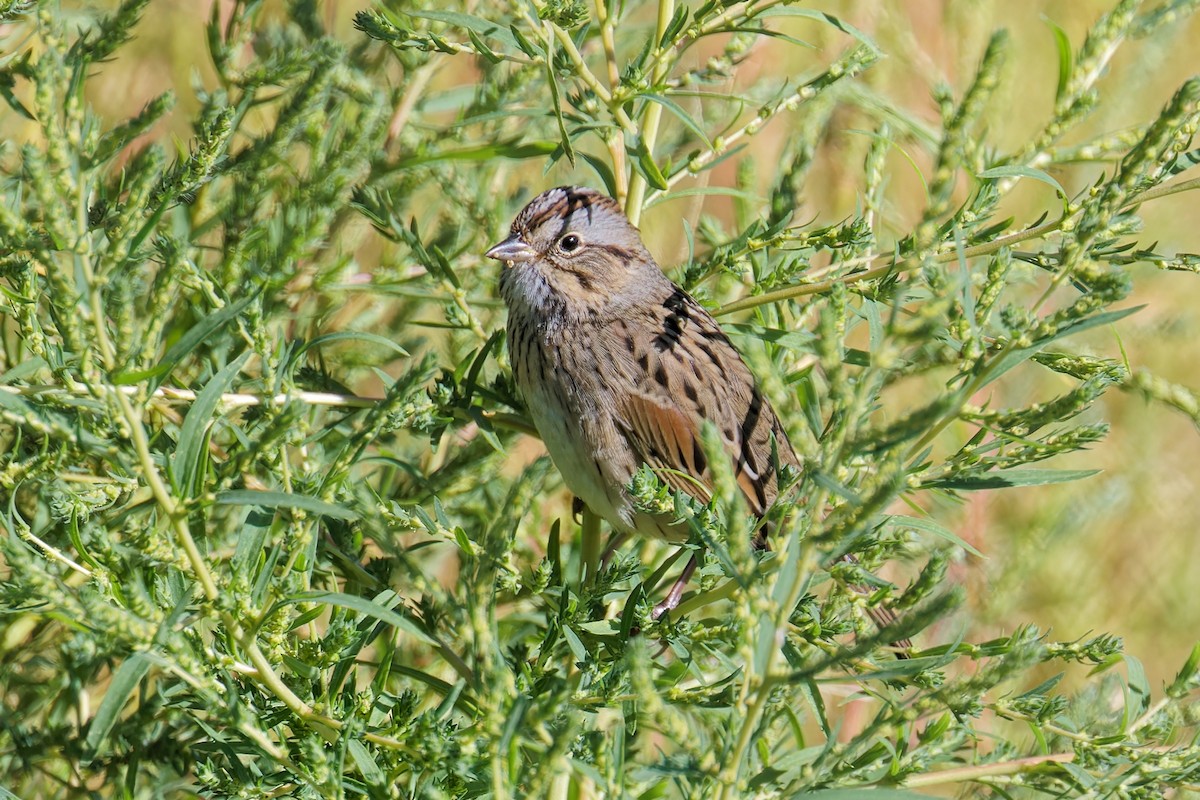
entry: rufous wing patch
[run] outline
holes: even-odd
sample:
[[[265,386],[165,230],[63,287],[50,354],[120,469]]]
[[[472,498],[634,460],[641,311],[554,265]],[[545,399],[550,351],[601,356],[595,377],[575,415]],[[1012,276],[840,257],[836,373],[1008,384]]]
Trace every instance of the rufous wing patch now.
[[[664,405],[645,395],[631,393],[622,399],[619,415],[625,424],[625,434],[635,452],[659,474],[660,478],[675,490],[682,491],[703,502],[707,502],[711,497],[711,484],[708,476],[707,461],[699,442],[699,432],[695,422],[677,407]]]

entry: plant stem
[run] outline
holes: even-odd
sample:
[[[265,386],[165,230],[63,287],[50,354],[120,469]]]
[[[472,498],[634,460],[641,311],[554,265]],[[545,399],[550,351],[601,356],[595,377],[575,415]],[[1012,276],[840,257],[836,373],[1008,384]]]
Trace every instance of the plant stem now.
[[[569,33],[558,25],[547,21],[547,25],[573,65],[580,80],[603,101],[622,130],[629,134],[637,135],[637,126],[624,110],[621,102],[614,102],[614,96],[601,82],[587,65]]]
[[[1010,761],[970,766],[917,775],[907,778],[903,784],[907,787],[912,788],[973,781],[988,777],[1004,775],[1019,774],[1049,763],[1071,763],[1075,757],[1073,753],[1058,753],[1024,758]]]
[[[605,54],[610,92],[615,92],[621,83],[615,43],[615,21],[608,6],[608,0],[595,0],[596,17]],[[628,194],[628,175],[622,137],[612,135],[605,138],[605,143],[610,155],[615,181],[615,200],[624,207]]]
[[[659,103],[645,102],[642,122],[642,146],[652,160],[663,108]],[[646,179],[639,171],[630,177],[629,192],[625,206],[626,213],[634,227],[639,224],[647,187]],[[656,48],[674,50],[674,43],[664,44],[662,40],[674,14],[674,0],[659,0],[655,37]],[[651,86],[656,87],[661,85],[669,72],[670,62],[664,59],[656,61],[651,74]]]

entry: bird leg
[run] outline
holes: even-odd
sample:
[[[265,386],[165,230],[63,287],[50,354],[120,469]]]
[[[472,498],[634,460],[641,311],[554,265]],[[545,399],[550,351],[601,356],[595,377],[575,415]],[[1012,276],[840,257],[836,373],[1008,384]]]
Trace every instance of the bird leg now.
[[[655,606],[652,612],[652,618],[657,620],[665,613],[675,608],[679,605],[682,595],[686,586],[697,566],[697,556],[693,555],[668,593],[667,597]]]

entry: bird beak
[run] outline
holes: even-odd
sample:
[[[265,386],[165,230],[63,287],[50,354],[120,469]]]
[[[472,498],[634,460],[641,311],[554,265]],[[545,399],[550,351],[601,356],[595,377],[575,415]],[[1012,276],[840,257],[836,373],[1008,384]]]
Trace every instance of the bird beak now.
[[[535,251],[517,236],[514,235],[491,248],[485,253],[486,257],[510,263],[530,261],[536,256]]]

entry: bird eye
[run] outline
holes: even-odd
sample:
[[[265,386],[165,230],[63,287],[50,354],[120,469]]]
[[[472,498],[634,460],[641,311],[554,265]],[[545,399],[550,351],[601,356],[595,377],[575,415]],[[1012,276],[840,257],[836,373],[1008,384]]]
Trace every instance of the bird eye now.
[[[561,249],[567,252],[571,252],[577,249],[581,243],[580,237],[575,234],[567,234],[560,240],[559,245]]]

